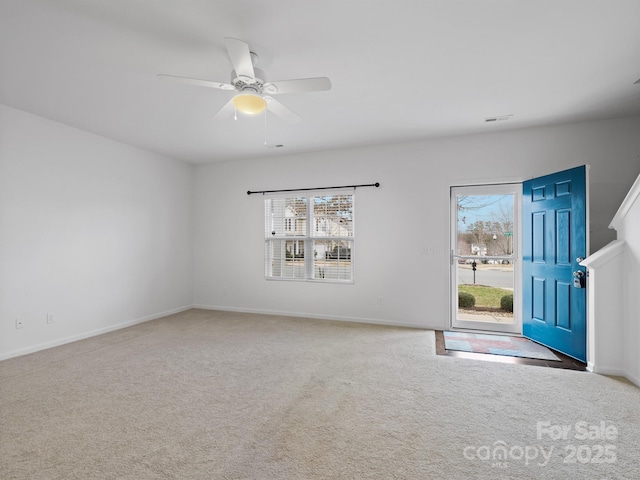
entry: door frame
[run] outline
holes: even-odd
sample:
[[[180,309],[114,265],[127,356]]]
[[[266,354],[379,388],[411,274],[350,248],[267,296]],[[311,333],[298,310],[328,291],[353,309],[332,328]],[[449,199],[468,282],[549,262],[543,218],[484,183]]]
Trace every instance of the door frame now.
[[[453,330],[470,330],[495,333],[503,333],[517,335],[522,335],[522,272],[521,249],[522,227],[522,182],[514,181],[510,182],[463,185],[450,185],[450,211],[449,215],[450,223],[450,305],[449,328]],[[458,294],[457,261],[459,256],[457,252],[457,202],[455,201],[456,191],[463,189],[471,194],[512,194],[514,198],[513,222],[514,226],[513,237],[514,294],[513,311],[514,319],[513,324],[500,324],[501,328],[487,328],[488,322],[478,322],[457,320],[458,302]]]

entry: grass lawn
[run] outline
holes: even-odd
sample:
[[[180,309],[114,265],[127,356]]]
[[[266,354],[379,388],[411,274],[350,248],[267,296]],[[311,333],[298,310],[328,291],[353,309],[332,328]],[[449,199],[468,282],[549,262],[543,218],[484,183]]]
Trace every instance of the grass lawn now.
[[[475,306],[480,307],[488,307],[500,309],[501,308],[500,301],[502,296],[513,293],[509,290],[489,286],[475,285],[458,285],[459,292],[467,292],[468,293],[474,296],[476,300]]]

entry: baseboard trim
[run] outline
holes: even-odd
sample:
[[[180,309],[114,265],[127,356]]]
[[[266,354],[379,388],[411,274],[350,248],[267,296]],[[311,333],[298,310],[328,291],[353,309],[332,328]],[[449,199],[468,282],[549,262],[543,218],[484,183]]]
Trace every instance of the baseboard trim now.
[[[432,330],[437,328],[406,322],[397,322],[386,320],[359,317],[341,316],[308,313],[304,312],[296,312],[272,310],[231,307],[227,306],[220,306],[200,304],[194,304],[192,308],[208,310],[215,310],[233,312],[285,316],[289,317],[308,318],[323,320],[349,322],[387,326],[398,327],[413,328],[425,330]]]
[[[631,382],[640,388],[640,377],[636,376],[637,375],[632,374],[625,370],[624,372],[623,370],[622,376],[623,376]]]
[[[587,368],[588,371],[596,374],[608,376],[613,376],[624,377],[632,383],[639,387],[640,387],[640,378],[637,376],[630,373],[630,372],[623,368],[604,367],[598,366],[592,363],[588,363]]]
[[[74,335],[55,340],[0,354],[0,361],[29,354],[70,343],[136,325],[142,323],[160,318],[192,309],[193,305],[188,305],[132,320]]]
[[[610,367],[597,365],[598,364],[588,362],[587,366],[587,370],[590,372],[602,375],[611,376],[626,376],[623,370],[619,368]]]

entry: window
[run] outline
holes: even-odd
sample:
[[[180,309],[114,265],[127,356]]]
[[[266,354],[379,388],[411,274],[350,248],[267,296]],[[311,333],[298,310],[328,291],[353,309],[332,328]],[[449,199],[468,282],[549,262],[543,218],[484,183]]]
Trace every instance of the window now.
[[[339,194],[279,197],[265,198],[265,276],[269,279],[283,279],[349,282],[353,282],[354,231],[353,226],[354,194]]]

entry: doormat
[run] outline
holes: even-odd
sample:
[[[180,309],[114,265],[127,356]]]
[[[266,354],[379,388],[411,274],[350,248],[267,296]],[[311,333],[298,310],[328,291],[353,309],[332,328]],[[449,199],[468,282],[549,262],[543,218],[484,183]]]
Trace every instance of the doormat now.
[[[444,331],[444,335],[445,349],[452,350],[476,353],[521,357],[526,358],[557,361],[561,361],[551,350],[526,338],[502,335],[480,334]]]

